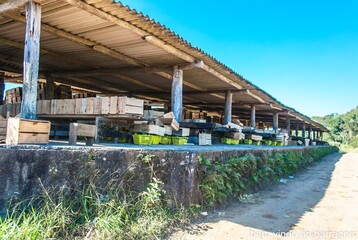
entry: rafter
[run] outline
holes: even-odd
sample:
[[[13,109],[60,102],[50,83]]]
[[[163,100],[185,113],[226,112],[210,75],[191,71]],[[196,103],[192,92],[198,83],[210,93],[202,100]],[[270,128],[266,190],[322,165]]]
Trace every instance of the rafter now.
[[[70,58],[65,56],[65,55],[54,52],[41,48],[40,53],[41,56],[46,56],[51,58],[55,60],[59,60],[64,61],[71,64],[74,64],[85,67],[89,67],[98,68],[90,63],[85,63],[76,59]],[[0,38],[0,43],[6,44],[6,45],[10,46],[23,50],[24,48],[24,44],[18,42],[3,38]]]

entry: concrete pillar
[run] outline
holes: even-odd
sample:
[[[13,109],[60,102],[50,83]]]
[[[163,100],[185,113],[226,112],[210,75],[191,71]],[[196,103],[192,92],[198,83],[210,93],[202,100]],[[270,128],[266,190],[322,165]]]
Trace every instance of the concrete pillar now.
[[[183,100],[183,70],[179,69],[179,67],[178,66],[174,66],[173,71],[173,78],[171,94],[171,110],[173,111],[175,118],[178,122],[181,122],[182,118],[182,114],[183,106],[182,102]]]
[[[55,98],[55,84],[53,78],[50,76],[46,76],[46,80],[45,95],[45,99],[47,100],[51,100]]]
[[[305,123],[303,123],[302,128],[302,138],[306,138],[306,127]]]
[[[223,123],[224,125],[229,123],[231,122],[232,114],[232,102],[233,94],[229,89],[226,93],[225,98],[225,106],[224,121]]]
[[[0,72],[0,105],[3,105],[4,101],[4,97],[5,93],[4,94],[5,86],[5,74],[4,72]]]
[[[251,105],[251,127],[255,129],[256,127],[256,109],[255,105]]]
[[[25,38],[23,76],[23,93],[21,111],[21,117],[27,119],[36,119],[37,90],[38,74],[39,64],[40,44],[41,22],[41,6],[33,1],[26,2],[26,27]]]
[[[274,112],[273,115],[273,130],[277,131],[278,129],[278,119],[279,113],[278,112]]]

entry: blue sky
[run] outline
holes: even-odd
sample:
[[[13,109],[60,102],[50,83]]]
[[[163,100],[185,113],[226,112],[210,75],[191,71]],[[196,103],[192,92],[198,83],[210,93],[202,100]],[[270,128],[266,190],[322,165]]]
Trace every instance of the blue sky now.
[[[199,47],[225,64],[256,85],[262,88],[285,104],[309,116],[317,115],[321,116],[332,113],[345,113],[358,105],[358,1],[349,0],[343,1],[329,1],[311,0],[291,1],[283,0],[269,1],[259,0],[247,1],[237,0],[225,1],[183,0],[179,1],[157,0],[123,0],[122,3],[148,15],[171,29],[190,42],[194,46]]]

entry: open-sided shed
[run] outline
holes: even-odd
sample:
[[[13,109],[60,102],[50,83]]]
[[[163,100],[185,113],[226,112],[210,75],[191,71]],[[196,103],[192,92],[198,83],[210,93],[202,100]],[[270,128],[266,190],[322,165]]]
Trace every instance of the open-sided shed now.
[[[37,81],[37,60],[38,62],[38,78],[46,80],[49,86],[55,81],[108,94],[126,95],[154,101],[170,102],[178,119],[183,105],[189,108],[225,113],[225,121],[230,121],[232,115],[237,116],[242,120],[249,120],[254,127],[257,120],[277,128],[307,128],[318,133],[328,131],[325,127],[277,100],[218,61],[201,50],[196,48],[166,27],[144,15],[111,0],[0,0],[0,70],[5,72],[4,80],[8,82],[24,82],[24,93],[30,95],[37,90],[30,87]],[[22,113],[33,112],[33,99],[24,97]]]

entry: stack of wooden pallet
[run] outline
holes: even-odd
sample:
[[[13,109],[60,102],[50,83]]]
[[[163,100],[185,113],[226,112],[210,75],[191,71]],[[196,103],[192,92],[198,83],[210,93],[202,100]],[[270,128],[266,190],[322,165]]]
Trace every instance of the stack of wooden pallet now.
[[[73,97],[74,99],[79,98],[85,98],[96,97],[96,94],[94,93],[76,93],[78,94],[74,94]]]
[[[22,89],[21,87],[17,87],[17,88],[10,89],[6,91],[5,102],[7,104],[9,104],[18,103],[22,101]]]
[[[144,101],[139,99],[124,97],[110,96],[112,97],[83,98],[73,99],[66,99],[44,100],[37,102],[37,114],[42,115],[106,115],[125,115],[129,114],[134,115],[143,115],[143,107]]]

